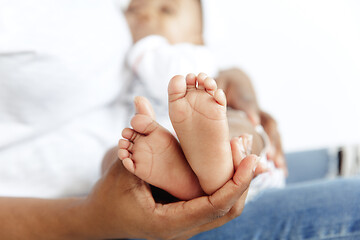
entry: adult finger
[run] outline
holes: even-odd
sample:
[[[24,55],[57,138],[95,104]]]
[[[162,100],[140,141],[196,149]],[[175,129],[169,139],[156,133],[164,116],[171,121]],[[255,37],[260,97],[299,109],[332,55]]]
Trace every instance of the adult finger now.
[[[215,208],[225,212],[220,212],[220,216],[224,215],[227,211],[231,209],[231,208],[244,193],[248,188],[252,179],[254,174],[254,170],[258,163],[258,157],[255,155],[250,155],[242,160],[232,179],[228,181],[225,185],[211,196],[209,196],[209,200]]]
[[[196,227],[188,230],[188,231],[183,233],[182,237],[178,238],[181,239],[187,239],[191,237],[200,233],[214,229],[219,227],[225,224],[231,220],[241,215],[245,205],[245,201],[247,196],[248,188],[245,192],[234,205],[226,215],[217,219],[213,221]]]
[[[231,219],[229,217],[224,219],[218,220],[219,219],[229,213],[229,212],[238,201],[241,198],[246,198],[246,192],[253,177],[254,173],[253,171],[257,163],[257,156],[251,155],[242,160],[232,179],[228,181],[225,185],[210,196],[206,196],[198,198],[185,202],[181,202],[163,205],[158,205],[156,211],[162,218],[166,218],[166,223],[176,223],[174,226],[169,226],[182,231],[183,232],[189,229],[197,229],[199,232],[204,226],[204,225],[217,220],[218,221],[209,226],[223,224]],[[240,209],[238,205],[237,210]],[[244,203],[240,207],[242,208]]]

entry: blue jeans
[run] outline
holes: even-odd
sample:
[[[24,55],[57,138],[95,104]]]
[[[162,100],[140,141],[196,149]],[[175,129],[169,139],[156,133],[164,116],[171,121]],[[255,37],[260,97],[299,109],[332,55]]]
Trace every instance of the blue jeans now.
[[[360,239],[360,178],[347,179],[327,180],[308,183],[294,184],[284,189],[264,191],[255,199],[246,205],[241,216],[216,229],[202,233],[190,239],[195,240],[228,239],[240,240],[241,239],[263,239],[267,240],[276,239]]]

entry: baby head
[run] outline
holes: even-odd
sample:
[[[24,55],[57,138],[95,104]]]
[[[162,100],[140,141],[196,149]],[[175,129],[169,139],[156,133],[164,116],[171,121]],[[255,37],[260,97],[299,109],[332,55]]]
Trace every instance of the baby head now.
[[[203,44],[202,29],[202,15],[201,0],[132,0],[128,8],[125,13],[134,41],[135,42],[149,35],[160,35],[166,38],[172,44],[185,42],[202,45]]]

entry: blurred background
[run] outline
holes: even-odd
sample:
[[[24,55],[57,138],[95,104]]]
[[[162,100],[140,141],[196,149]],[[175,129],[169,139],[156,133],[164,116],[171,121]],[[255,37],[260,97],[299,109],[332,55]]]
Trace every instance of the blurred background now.
[[[210,45],[224,68],[235,66],[242,68],[253,80],[262,108],[272,114],[278,121],[283,141],[285,152],[290,152],[342,146],[352,146],[360,143],[360,1],[354,0],[295,0],[291,1],[279,0],[258,0],[248,1],[222,0],[216,11],[217,19],[211,23],[213,35],[216,28],[220,34],[216,40],[211,40]]]

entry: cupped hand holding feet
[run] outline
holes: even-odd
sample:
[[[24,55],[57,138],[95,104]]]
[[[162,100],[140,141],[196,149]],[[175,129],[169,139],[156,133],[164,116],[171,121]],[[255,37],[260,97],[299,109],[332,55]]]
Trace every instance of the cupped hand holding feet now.
[[[256,156],[251,156],[247,157],[241,161],[233,177],[222,187],[210,196],[204,196],[188,201],[183,201],[167,204],[160,204],[155,202],[148,186],[145,182],[129,172],[124,167],[122,163],[117,157],[117,149],[113,149],[107,157],[112,158],[109,162],[113,162],[109,169],[105,171],[104,176],[100,179],[84,202],[83,210],[91,239],[110,238],[130,238],[165,239],[185,239],[200,233],[220,226],[240,215],[243,209],[246,197],[247,190],[254,174],[253,170],[256,165]]]
[[[132,120],[133,129],[125,129],[123,133],[124,139],[119,142],[119,151],[113,149],[104,161],[112,164],[108,171],[104,171],[105,175],[98,183],[88,198],[88,204],[92,218],[100,220],[93,226],[108,234],[106,238],[117,238],[121,237],[134,238],[177,239],[185,239],[200,233],[220,226],[241,214],[244,206],[250,182],[254,175],[254,170],[257,164],[257,157],[253,155],[243,158],[238,139],[231,140],[231,154],[228,160],[234,165],[230,168],[236,170],[234,175],[219,189],[209,196],[200,196],[188,201],[165,204],[156,203],[146,182],[154,183],[170,192],[179,184],[185,183],[177,180],[174,185],[168,189],[165,188],[170,185],[171,181],[165,179],[173,175],[181,177],[186,172],[192,172],[190,167],[186,164],[182,166],[186,161],[177,142],[170,133],[155,122],[155,116],[150,104],[144,99],[136,98],[135,103],[138,113]],[[170,168],[169,163],[185,168],[181,171],[173,171],[176,167]],[[192,186],[200,187],[198,182],[192,182]],[[163,170],[162,175],[153,171]],[[210,97],[214,94],[210,92]],[[121,161],[116,157],[120,157]]]
[[[180,140],[181,146],[173,135],[155,121],[155,114],[149,101],[143,97],[135,97],[135,105],[137,113],[131,120],[132,129],[125,128],[122,134],[123,138],[119,142],[118,156],[126,169],[148,183],[164,190],[181,200],[189,200],[206,194],[210,195],[226,183],[233,175],[233,171],[247,154],[238,154],[234,157],[230,156],[233,151],[237,152],[234,144],[230,147],[226,115],[226,102],[225,97],[216,87],[215,81],[202,73],[197,76],[190,74],[185,78],[181,76],[176,76],[171,80],[169,85],[170,117]],[[241,142],[239,138],[231,140],[236,146],[241,147],[237,142]],[[243,151],[251,146],[242,146]],[[187,158],[184,157],[183,149]]]

